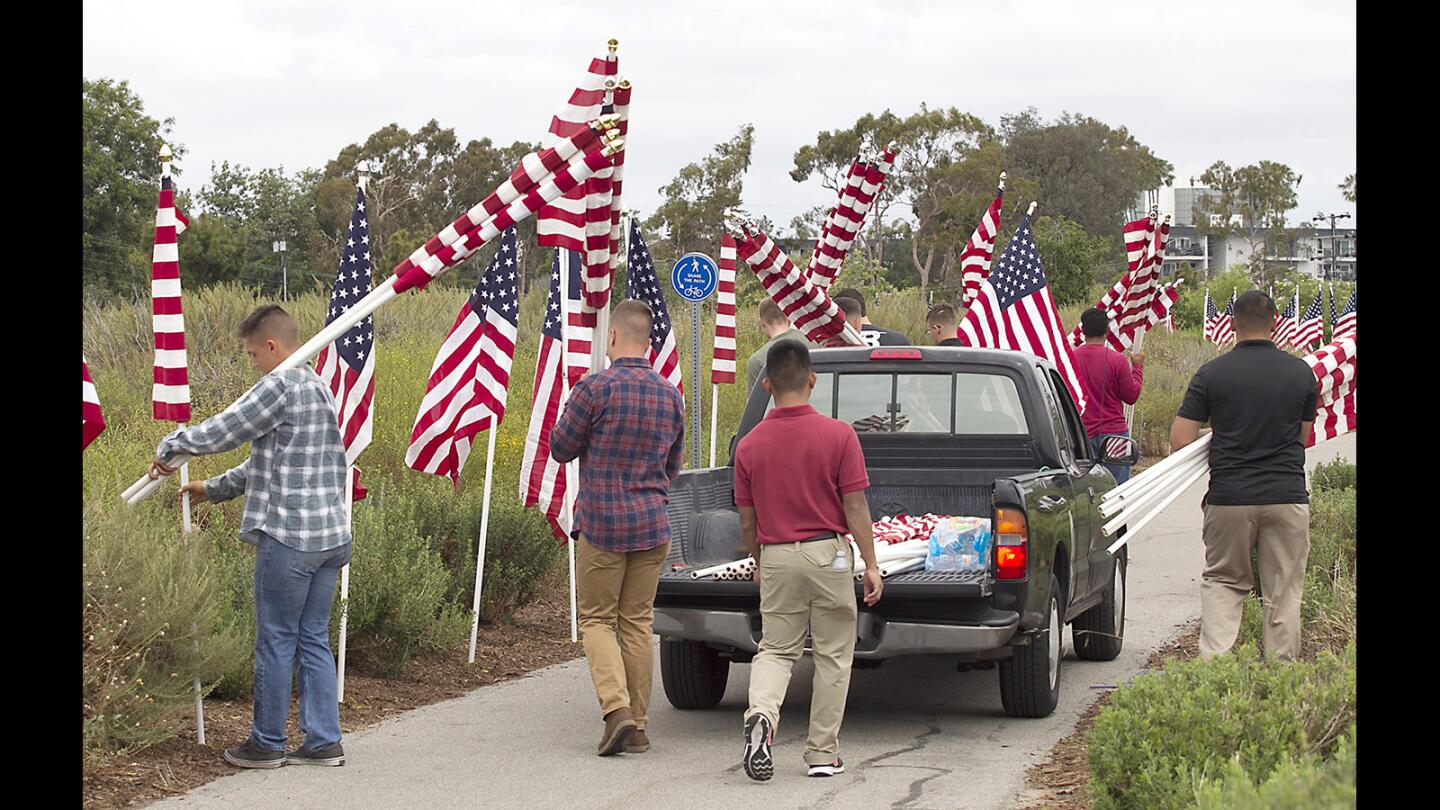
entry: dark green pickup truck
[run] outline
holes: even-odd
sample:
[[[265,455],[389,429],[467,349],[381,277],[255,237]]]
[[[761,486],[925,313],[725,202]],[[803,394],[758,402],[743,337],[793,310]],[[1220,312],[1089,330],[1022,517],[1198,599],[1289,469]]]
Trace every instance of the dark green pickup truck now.
[[[817,410],[856,425],[871,484],[867,494],[873,517],[923,514],[990,516],[993,540],[989,569],[982,572],[909,572],[887,577],[882,599],[872,608],[860,603],[855,654],[857,666],[875,666],[888,657],[917,654],[954,656],[962,669],[999,667],[1002,706],[1013,717],[1044,717],[1056,708],[1061,672],[1061,635],[1064,624],[1072,624],[1076,652],[1082,659],[1112,660],[1123,642],[1126,557],[1109,555],[1098,508],[1102,494],[1116,485],[1111,473],[1093,457],[1075,405],[1053,364],[1020,352],[946,347],[854,348],[812,350],[817,382],[810,402]],[[688,571],[744,557],[730,466],[686,471],[672,484],[668,508],[674,537],[655,601],[654,632],[661,637],[661,669],[666,696],[677,709],[710,708],[723,697],[731,663],[749,663],[762,636],[757,587],[751,582],[692,578]],[[755,386],[730,449],[773,407],[768,393]]]

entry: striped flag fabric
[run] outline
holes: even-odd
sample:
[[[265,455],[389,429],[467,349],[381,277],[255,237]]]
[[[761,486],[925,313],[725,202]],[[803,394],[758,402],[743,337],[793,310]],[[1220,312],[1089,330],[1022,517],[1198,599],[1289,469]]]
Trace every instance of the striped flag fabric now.
[[[98,398],[97,391],[88,369],[88,363],[82,355],[82,378],[83,382],[82,399],[82,452],[105,428],[105,423]]]
[[[983,214],[960,257],[960,266],[962,277],[962,306],[968,306],[978,293],[981,280],[988,277],[992,263],[994,247],[1001,219],[1004,189],[1004,178],[1003,173],[995,198]]]
[[[520,470],[520,492],[523,506],[537,507],[544,513],[557,539],[568,542],[572,518],[573,497],[568,492],[568,467],[551,459],[550,434],[563,409],[574,379],[589,368],[590,358],[589,336],[582,334],[571,338],[569,334],[580,328],[582,272],[583,259],[577,251],[556,250],[552,265],[552,274],[537,356],[531,413]]]
[[[787,255],[762,231],[757,229],[751,234],[747,223],[743,237],[736,241],[740,258],[744,260],[770,296],[795,327],[806,334],[807,340],[821,345],[844,332],[846,323],[844,314],[822,288],[815,284],[791,262]]]
[[[737,248],[734,237],[727,233],[722,233],[718,267],[718,278],[715,311],[715,332],[712,348],[711,376],[713,384],[733,384],[736,379],[736,302],[735,295]]]
[[[540,210],[537,215],[537,243],[541,246],[581,252],[584,260],[583,291],[587,311],[597,311],[607,305],[611,283],[612,232],[617,224],[619,209],[614,185],[615,169],[613,164],[598,170],[579,187],[572,189]],[[549,148],[563,138],[578,134],[592,120],[614,109],[618,57],[612,52],[606,56],[594,58],[567,102],[554,116],[540,146]],[[625,111],[628,116],[628,87]]]
[[[1294,343],[1299,326],[1298,319],[1299,313],[1298,286],[1294,294],[1289,298],[1283,311],[1279,312],[1274,326],[1272,330],[1272,340],[1278,348],[1290,348]]]
[[[1356,311],[1358,286],[1353,288],[1346,305],[1335,324],[1332,341],[1345,337],[1354,337],[1356,333],[1356,325],[1357,315]]]
[[[1168,219],[1153,234],[1136,269],[1129,274],[1131,281],[1127,287],[1118,312],[1113,318],[1121,335],[1132,340],[1155,322],[1149,320],[1150,307],[1155,298],[1170,228]]]
[[[1204,339],[1208,341],[1212,341],[1216,325],[1220,315],[1209,292],[1207,287],[1205,291],[1204,302],[1202,334]]]
[[[627,263],[627,297],[644,301],[650,307],[653,317],[649,360],[653,369],[683,393],[683,376],[679,366],[678,352],[670,319],[650,252],[644,241],[639,227],[631,224]]]
[[[170,163],[167,159],[162,165],[161,187],[158,196],[152,259],[152,320],[155,346],[152,393],[152,416],[157,420],[187,423],[191,420],[190,397],[178,249],[178,235],[187,228],[189,221],[174,203],[174,190]]]
[[[1317,411],[1312,434],[1306,447],[1333,438],[1356,429],[1356,341],[1354,336],[1340,338],[1304,358],[1316,375],[1319,392]]]
[[[1311,345],[1317,342],[1323,341],[1324,331],[1322,310],[1324,293],[1323,288],[1317,288],[1317,295],[1305,311],[1298,325],[1294,339],[1294,346],[1303,350],[1308,350]]]
[[[497,428],[503,419],[517,335],[519,266],[516,230],[513,226],[502,235],[496,253],[477,281],[476,287],[461,308],[434,361],[405,456],[406,464],[417,471],[448,476],[456,486],[476,435],[485,430]]]
[[[980,290],[960,325],[958,336],[962,345],[1022,351],[1051,361],[1058,369],[1080,412],[1084,412],[1086,400],[1074,363],[1070,344],[1067,340],[1044,271],[1042,260],[1031,229],[1031,214],[1027,213],[997,262],[993,273],[981,282]]]
[[[1226,307],[1220,314],[1216,321],[1211,337],[1212,341],[1218,346],[1222,346],[1234,340],[1235,336],[1233,326],[1234,306],[1238,291],[1232,288],[1232,296]]]
[[[884,181],[892,169],[898,153],[893,143],[877,158],[858,157],[852,165],[846,182],[841,188],[838,200],[822,229],[807,270],[807,277],[822,290],[827,291],[837,276],[851,245],[863,226],[864,220],[878,195],[883,191]]]
[[[1121,333],[1118,320],[1122,295],[1121,289],[1129,274],[1096,303],[1095,308],[1105,310],[1110,317],[1106,341],[1109,347],[1121,352],[1128,351],[1135,342],[1136,335],[1153,327],[1163,320],[1167,320],[1173,315],[1174,307],[1179,298],[1178,283],[1167,285],[1154,295],[1144,312],[1144,318],[1138,328],[1129,333]],[[1069,335],[1070,346],[1077,347],[1083,345],[1085,340],[1082,328],[1078,323]]]
[[[375,387],[374,320],[372,313],[321,350],[316,360],[316,372],[328,386],[334,399],[347,465],[352,465],[371,440],[373,432],[373,400]],[[357,188],[356,204],[327,310],[326,324],[331,322],[371,292],[372,268],[364,188]]]
[[[1128,222],[1123,226],[1122,233],[1126,250],[1128,270],[1132,273],[1136,271],[1145,255],[1153,239],[1156,222],[1156,215],[1152,214],[1144,218]]]

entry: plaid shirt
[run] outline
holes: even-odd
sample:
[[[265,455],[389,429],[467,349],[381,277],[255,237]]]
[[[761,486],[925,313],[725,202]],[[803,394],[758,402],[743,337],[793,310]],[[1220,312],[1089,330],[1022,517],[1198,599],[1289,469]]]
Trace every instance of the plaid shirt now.
[[[157,457],[166,462],[177,451],[196,456],[224,452],[251,441],[251,458],[229,471],[204,482],[207,500],[217,502],[246,495],[240,538],[256,545],[261,531],[296,551],[313,552],[333,549],[351,541],[344,503],[346,466],[333,400],[328,388],[310,367],[304,367],[266,375],[231,407],[199,425],[180,429],[163,438],[157,449]]]
[[[588,375],[578,382],[550,436],[551,457],[562,464],[581,457],[580,485],[577,496],[574,531],[583,532],[588,542],[602,550],[619,553],[649,550],[670,542],[671,534],[667,511],[669,484],[680,473],[684,428],[684,409],[680,393],[642,358],[619,358],[605,371]]]

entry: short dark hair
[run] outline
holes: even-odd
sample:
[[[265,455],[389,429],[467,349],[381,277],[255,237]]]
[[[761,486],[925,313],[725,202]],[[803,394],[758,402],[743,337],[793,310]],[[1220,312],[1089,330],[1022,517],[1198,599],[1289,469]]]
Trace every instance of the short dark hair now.
[[[1105,336],[1109,328],[1110,316],[1105,310],[1093,307],[1082,312],[1081,319],[1082,332],[1086,338],[1097,338]]]
[[[1273,300],[1265,293],[1259,290],[1251,290],[1239,295],[1235,302],[1233,318],[1235,331],[1251,333],[1262,331],[1269,331],[1273,328],[1275,315],[1277,311]]]
[[[780,340],[768,350],[766,357],[765,375],[770,381],[772,393],[778,394],[795,392],[804,389],[812,367],[809,349],[804,343],[794,340]]]
[[[859,303],[861,317],[868,316],[866,299],[860,291],[854,288],[844,288],[839,290],[835,294],[835,298],[846,297],[854,299]]]
[[[834,299],[836,304],[845,314],[847,320],[853,316],[863,316],[863,306],[855,299],[843,296]]]
[[[611,326],[629,341],[643,341],[649,338],[653,325],[653,312],[647,303],[639,299],[627,299],[616,306],[611,318]]]
[[[958,316],[954,307],[947,303],[940,303],[932,307],[928,312],[926,318],[927,325],[932,326],[955,327],[958,323]]]
[[[289,346],[298,346],[299,342],[298,326],[291,315],[277,304],[266,304],[258,308],[245,318],[238,330],[238,336],[246,340],[256,337],[273,338]]]
[[[783,323],[788,324],[789,320],[776,302],[772,299],[767,297],[760,302],[758,310],[759,319],[764,323],[775,325]]]

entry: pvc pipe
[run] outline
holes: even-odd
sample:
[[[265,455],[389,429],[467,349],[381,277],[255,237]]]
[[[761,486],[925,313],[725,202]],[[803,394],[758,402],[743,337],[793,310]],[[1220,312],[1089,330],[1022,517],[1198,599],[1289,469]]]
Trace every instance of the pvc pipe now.
[[[1176,468],[1164,472],[1139,491],[1133,492],[1122,498],[1101,503],[1099,512],[1105,517],[1110,517],[1153,497],[1156,493],[1166,491],[1177,480],[1192,471],[1197,466],[1208,466],[1208,457],[1188,462]]]
[[[1211,434],[1206,434],[1160,461],[1143,473],[1109,491],[1102,496],[1102,500],[1109,500],[1123,495],[1137,488],[1147,476],[1155,475],[1180,463],[1194,454],[1209,447]]]
[[[1104,524],[1103,531],[1108,536],[1113,534],[1122,526],[1137,515],[1149,510],[1155,502],[1162,501],[1169,495],[1189,485],[1187,482],[1193,481],[1196,474],[1208,471],[1209,467],[1208,463],[1200,463],[1185,468],[1178,472],[1163,485],[1152,488],[1142,496],[1124,505],[1118,514],[1112,517]]]
[[[924,566],[925,562],[925,557],[897,561],[880,565],[879,570],[882,578],[916,569]]]
[[[337,702],[343,704],[346,662],[348,614],[348,597],[350,564],[348,563],[341,568],[340,595],[341,612],[338,635],[337,678]],[[345,473],[346,479],[344,496],[347,528],[353,528],[353,500],[354,466],[347,466]],[[353,533],[352,535],[352,554],[353,552]]]
[[[718,384],[712,384],[711,416],[710,435],[709,467],[713,469],[716,465],[716,452],[717,444],[716,437],[718,426]]]
[[[748,557],[689,572],[692,579],[697,579],[708,576],[713,576],[720,573],[728,571],[738,571],[750,564],[753,571],[753,566],[754,558]]]
[[[1184,485],[1177,488],[1151,512],[1145,516],[1131,529],[1127,530],[1126,535],[1118,539],[1107,548],[1108,553],[1113,555],[1130,540],[1137,536],[1145,526],[1159,514],[1182,493],[1202,477],[1208,473],[1208,467],[1196,473],[1186,481]]]
[[[481,595],[491,498],[493,463],[495,454],[496,432],[497,425],[492,422],[488,432],[488,438],[485,481],[483,492],[482,520],[478,542],[472,622],[468,663],[473,664],[475,660],[481,601]]]

